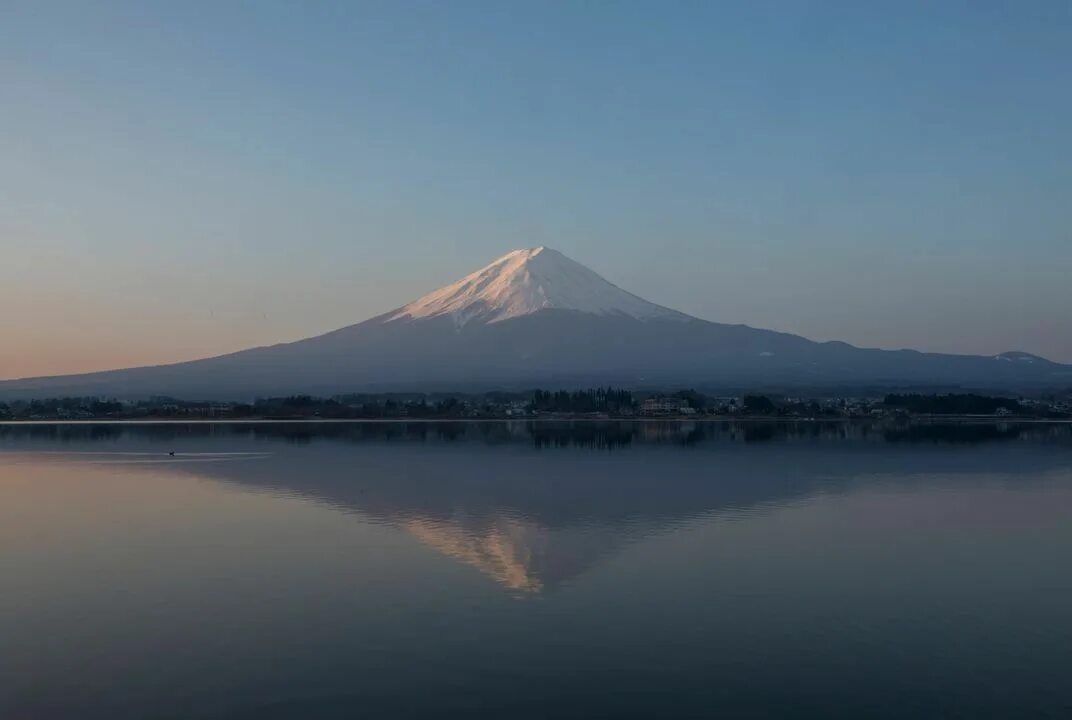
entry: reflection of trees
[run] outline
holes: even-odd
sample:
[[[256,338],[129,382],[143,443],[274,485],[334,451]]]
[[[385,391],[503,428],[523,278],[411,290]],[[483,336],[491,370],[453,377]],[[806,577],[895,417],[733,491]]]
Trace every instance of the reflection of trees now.
[[[744,441],[750,443],[770,441],[775,439],[777,427],[771,425],[767,425],[753,425],[744,427],[743,432]]]
[[[943,424],[937,425],[908,426],[884,431],[884,438],[889,442],[921,442],[958,444],[965,443],[970,444],[1001,440],[1017,440],[1025,431],[1024,427],[1001,424]]]
[[[515,422],[375,422],[337,423],[300,422],[256,423],[119,423],[19,424],[0,425],[0,440],[35,440],[62,443],[117,440],[134,435],[147,440],[165,442],[208,437],[278,440],[301,446],[318,441],[411,443],[475,441],[491,445],[522,443],[542,449],[573,447],[603,450],[646,444],[698,445],[708,442],[771,442],[803,439],[824,440],[866,440],[895,443],[981,443],[1019,438],[1043,440],[1072,439],[1072,425],[1035,423],[939,423],[889,425],[878,423],[743,421],[696,422],[656,421],[523,421]]]
[[[555,424],[527,423],[527,431],[534,446],[540,449],[570,447],[581,447],[597,449],[610,449],[628,446],[633,442],[637,434],[637,428],[620,423],[573,423]]]

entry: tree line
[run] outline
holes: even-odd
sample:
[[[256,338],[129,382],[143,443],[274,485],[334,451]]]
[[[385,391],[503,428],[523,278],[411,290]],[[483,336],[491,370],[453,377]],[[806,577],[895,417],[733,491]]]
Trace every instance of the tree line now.
[[[617,413],[634,407],[633,394],[627,390],[607,387],[575,391],[560,390],[555,392],[539,389],[534,391],[531,402],[531,409],[540,412],[560,412],[587,413],[596,412]]]
[[[1017,400],[1009,398],[985,396],[970,394],[925,395],[920,394],[887,394],[884,399],[884,405],[917,414],[959,414],[963,415],[980,414],[993,414],[1000,409],[1004,409],[1013,414],[1021,414],[1024,409]]]

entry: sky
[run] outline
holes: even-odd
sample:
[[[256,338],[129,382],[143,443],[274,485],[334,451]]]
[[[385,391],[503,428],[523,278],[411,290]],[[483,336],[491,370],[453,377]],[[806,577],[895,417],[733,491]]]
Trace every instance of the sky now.
[[[538,2],[66,2],[0,1],[0,379],[184,360],[304,337],[364,320],[451,282],[516,247],[551,246],[638,295],[700,317],[877,347],[988,354],[1017,349],[1072,363],[1072,3],[1062,2]]]

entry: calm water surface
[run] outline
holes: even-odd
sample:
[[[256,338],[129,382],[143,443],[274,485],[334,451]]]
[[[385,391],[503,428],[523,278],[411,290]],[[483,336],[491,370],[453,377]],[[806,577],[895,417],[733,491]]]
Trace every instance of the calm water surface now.
[[[1072,429],[1067,426],[966,426],[889,429],[838,425],[515,424],[0,426],[0,718],[707,717],[1072,717]]]

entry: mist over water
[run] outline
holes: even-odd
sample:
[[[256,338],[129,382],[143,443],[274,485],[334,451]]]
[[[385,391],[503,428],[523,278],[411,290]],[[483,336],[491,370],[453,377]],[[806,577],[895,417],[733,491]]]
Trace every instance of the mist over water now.
[[[737,423],[521,423],[328,423],[0,425],[0,717],[64,718],[483,717],[1067,717],[1072,705],[1066,677],[1072,652],[1072,425],[909,425]]]

